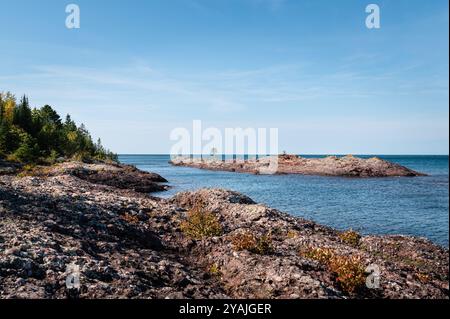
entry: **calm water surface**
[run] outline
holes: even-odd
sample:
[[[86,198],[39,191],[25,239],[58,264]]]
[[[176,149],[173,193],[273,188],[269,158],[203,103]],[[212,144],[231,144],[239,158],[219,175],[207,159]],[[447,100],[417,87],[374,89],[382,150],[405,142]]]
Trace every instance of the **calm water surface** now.
[[[378,157],[404,165],[412,169],[429,174],[431,176],[408,178],[381,178],[365,179],[292,175],[278,175],[268,176],[209,171],[182,167],[175,167],[168,164],[169,155],[120,155],[120,162],[136,165],[139,169],[155,172],[166,178],[172,188],[167,192],[156,194],[162,197],[169,197],[180,191],[193,190],[204,187],[217,187],[231,189],[246,194],[256,201],[289,213],[296,216],[300,216],[341,230],[352,228],[366,234],[405,234],[426,237],[437,243],[449,247],[449,193],[448,156],[389,156],[377,155]]]

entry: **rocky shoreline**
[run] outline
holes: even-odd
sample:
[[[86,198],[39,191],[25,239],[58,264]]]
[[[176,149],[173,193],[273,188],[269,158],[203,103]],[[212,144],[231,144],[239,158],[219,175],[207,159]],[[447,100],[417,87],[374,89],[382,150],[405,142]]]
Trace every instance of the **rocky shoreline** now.
[[[405,236],[361,236],[354,232],[343,232],[286,214],[255,202],[244,195],[221,189],[204,189],[193,192],[180,193],[169,199],[160,199],[147,193],[165,188],[163,176],[145,173],[127,165],[105,164],[85,164],[71,162],[43,168],[38,168],[18,174],[15,170],[2,168],[0,176],[0,298],[270,298],[449,298],[449,250],[436,245],[425,239]],[[379,288],[369,289],[365,284],[369,265],[379,270]],[[75,265],[78,270],[80,288],[68,286],[66,281]]]
[[[173,158],[170,162],[172,165],[190,167],[202,169],[257,174],[264,174],[269,170],[271,174],[293,174],[350,177],[396,177],[404,176],[409,177],[426,175],[403,166],[375,157],[367,159],[360,158],[349,155],[343,157],[331,156],[323,158],[306,158],[294,155],[279,155],[275,161],[273,156],[258,158],[252,158],[245,160],[231,160],[233,159],[222,160],[215,158],[197,159],[193,159],[186,157]],[[270,170],[270,164],[276,162],[276,168]]]

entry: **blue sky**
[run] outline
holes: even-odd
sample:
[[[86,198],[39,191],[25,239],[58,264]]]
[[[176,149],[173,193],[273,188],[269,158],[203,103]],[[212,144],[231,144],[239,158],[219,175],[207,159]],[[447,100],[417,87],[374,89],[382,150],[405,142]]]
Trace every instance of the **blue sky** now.
[[[448,154],[449,129],[448,38],[448,0],[423,1],[411,0],[370,1],[288,0],[164,0],[107,1],[93,0],[51,1],[0,0],[0,91],[11,91],[19,95],[27,93],[33,106],[50,104],[62,114],[70,113],[75,120],[85,123],[94,137],[101,137],[106,146],[119,153],[168,153],[173,142],[169,140],[170,131],[177,127],[191,128],[193,119],[202,120],[204,127],[278,127],[280,150],[305,154]],[[81,29],[70,30],[65,27],[65,6],[70,3],[79,4],[81,11]],[[369,30],[365,26],[365,6],[374,2],[381,7],[381,28]]]

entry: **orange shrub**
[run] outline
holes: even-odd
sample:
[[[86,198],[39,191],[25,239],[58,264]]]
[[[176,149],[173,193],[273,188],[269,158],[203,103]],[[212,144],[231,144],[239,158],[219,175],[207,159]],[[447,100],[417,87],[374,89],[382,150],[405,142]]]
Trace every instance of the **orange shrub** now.
[[[310,259],[315,260],[322,264],[327,265],[330,261],[335,255],[334,251],[332,249],[328,248],[307,248],[300,252],[300,254],[304,257]]]
[[[259,237],[249,232],[244,233],[240,233],[233,236],[231,240],[233,246],[235,250],[246,250],[257,254],[264,255],[269,254],[273,251],[272,242],[270,235],[263,235]]]
[[[329,268],[332,272],[336,274],[336,279],[338,283],[343,291],[349,294],[356,292],[360,288],[364,287],[366,280],[365,268],[362,259],[358,256],[335,256],[330,260],[329,264]]]
[[[139,222],[139,218],[136,216],[128,213],[124,213],[126,214],[122,216],[122,219],[126,221],[131,224],[137,224]]]
[[[364,286],[366,279],[365,269],[363,261],[359,256],[345,256],[337,255],[334,250],[327,248],[308,248],[300,252],[303,257],[315,260],[324,265],[333,273],[336,275],[336,280],[341,289],[348,294],[352,294]]]

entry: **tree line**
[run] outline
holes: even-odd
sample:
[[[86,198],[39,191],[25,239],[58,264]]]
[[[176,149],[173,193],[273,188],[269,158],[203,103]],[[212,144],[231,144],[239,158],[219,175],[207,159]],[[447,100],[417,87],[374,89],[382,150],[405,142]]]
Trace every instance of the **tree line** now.
[[[62,158],[86,161],[87,160],[108,160],[117,161],[117,155],[104,148],[101,143],[100,139],[94,143],[89,132],[83,124],[77,126],[68,114],[63,121],[56,111],[48,104],[40,108],[30,108],[28,97],[24,95],[18,102],[14,95],[9,92],[0,93],[0,157],[12,161],[28,163],[51,164]]]

